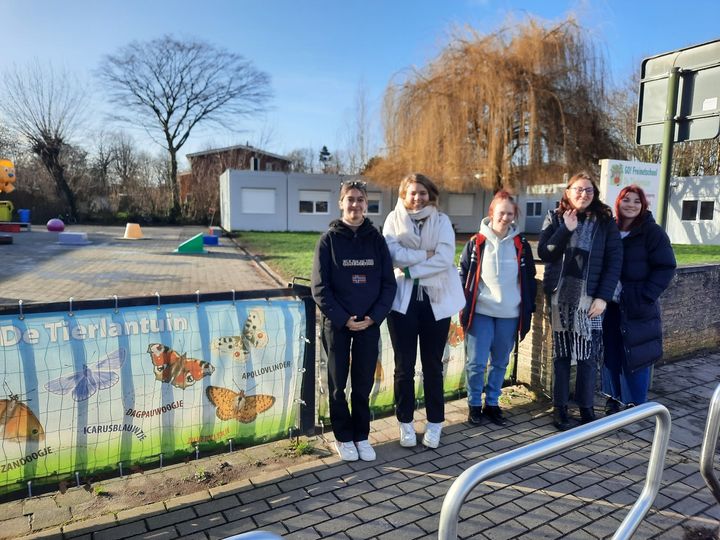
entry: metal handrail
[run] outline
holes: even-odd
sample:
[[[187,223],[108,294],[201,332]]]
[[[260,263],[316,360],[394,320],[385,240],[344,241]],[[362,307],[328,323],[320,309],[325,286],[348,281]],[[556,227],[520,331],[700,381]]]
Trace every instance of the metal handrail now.
[[[714,472],[713,460],[720,430],[720,385],[718,385],[711,399],[707,419],[700,456],[700,472],[702,476],[716,500],[720,503],[720,483]]]
[[[265,531],[252,531],[243,533],[229,537],[224,538],[223,540],[282,540],[282,537],[274,533],[269,532]]]
[[[646,480],[642,492],[614,535],[613,540],[627,539],[631,537],[652,505],[660,487],[665,457],[669,442],[671,419],[668,411],[662,404],[650,402],[541,440],[488,459],[474,465],[462,473],[453,483],[445,497],[440,514],[438,538],[442,540],[456,540],[459,511],[468,494],[480,483],[487,479],[553,455],[563,450],[652,416],[656,416],[656,428],[651,449]]]

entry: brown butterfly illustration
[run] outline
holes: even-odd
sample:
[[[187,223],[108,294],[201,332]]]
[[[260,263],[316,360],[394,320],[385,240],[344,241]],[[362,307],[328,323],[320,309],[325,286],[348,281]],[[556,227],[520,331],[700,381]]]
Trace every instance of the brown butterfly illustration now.
[[[459,345],[463,342],[464,338],[464,332],[462,327],[459,323],[451,322],[448,337],[448,343],[451,347],[455,347]]]
[[[221,420],[228,420],[235,419],[243,423],[250,423],[256,420],[257,415],[270,409],[275,402],[275,397],[270,395],[263,394],[251,395],[246,395],[244,391],[236,392],[225,387],[208,386],[206,389],[206,394],[210,402],[216,406],[216,416]]]
[[[180,354],[165,345],[158,343],[151,343],[146,351],[150,354],[153,365],[156,380],[168,383],[178,388],[184,389],[195,384],[199,380],[206,376],[210,375],[214,372],[215,368],[208,362],[192,358],[188,358],[185,354]]]
[[[249,355],[251,347],[256,348],[265,348],[268,343],[268,336],[264,328],[265,320],[263,309],[250,309],[241,336],[226,336],[220,337],[213,341],[211,345],[211,349],[226,353],[232,354],[233,358],[238,361],[245,361]]]
[[[19,399],[19,395],[10,393],[7,399],[0,399],[0,434],[3,439],[21,439],[44,440],[44,429],[37,417],[29,407]]]

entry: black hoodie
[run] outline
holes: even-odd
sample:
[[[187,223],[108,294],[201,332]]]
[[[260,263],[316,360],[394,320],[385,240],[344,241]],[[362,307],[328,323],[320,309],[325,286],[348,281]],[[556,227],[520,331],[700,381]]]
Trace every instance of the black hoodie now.
[[[330,223],[329,230],[322,235],[316,246],[312,274],[312,296],[322,312],[337,329],[344,327],[351,316],[355,316],[360,320],[368,315],[378,326],[384,320],[391,308],[397,287],[390,256],[385,240],[367,217],[355,232],[339,219]]]

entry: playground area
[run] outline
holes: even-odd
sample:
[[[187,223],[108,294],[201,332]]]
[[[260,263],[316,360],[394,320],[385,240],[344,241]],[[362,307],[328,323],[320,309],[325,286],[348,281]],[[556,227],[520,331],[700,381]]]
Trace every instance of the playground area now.
[[[198,290],[202,293],[220,291],[264,289],[278,287],[278,282],[265,270],[255,263],[253,257],[239,248],[227,238],[218,238],[217,245],[200,247],[197,252],[179,253],[174,252],[183,243],[199,234],[208,234],[207,227],[142,227],[142,239],[125,239],[126,227],[73,225],[60,232],[51,232],[40,226],[12,235],[14,243],[1,246],[4,274],[0,290],[0,305],[36,302],[57,302],[71,299],[78,300],[149,295],[190,294]],[[59,235],[68,232],[81,235],[85,243],[59,243]]]

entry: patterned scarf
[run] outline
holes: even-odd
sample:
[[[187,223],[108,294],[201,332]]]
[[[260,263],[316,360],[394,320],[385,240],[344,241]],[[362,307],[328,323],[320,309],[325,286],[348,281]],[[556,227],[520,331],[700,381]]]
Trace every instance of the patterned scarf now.
[[[587,295],[587,281],[590,250],[598,224],[595,216],[584,218],[580,215],[577,227],[571,236],[564,254],[561,276],[556,290],[551,297],[551,324],[553,331],[554,356],[559,357],[568,357],[577,362],[589,361],[594,353],[598,353],[598,343],[600,342],[602,326],[602,316],[590,319],[587,314],[593,299]]]

